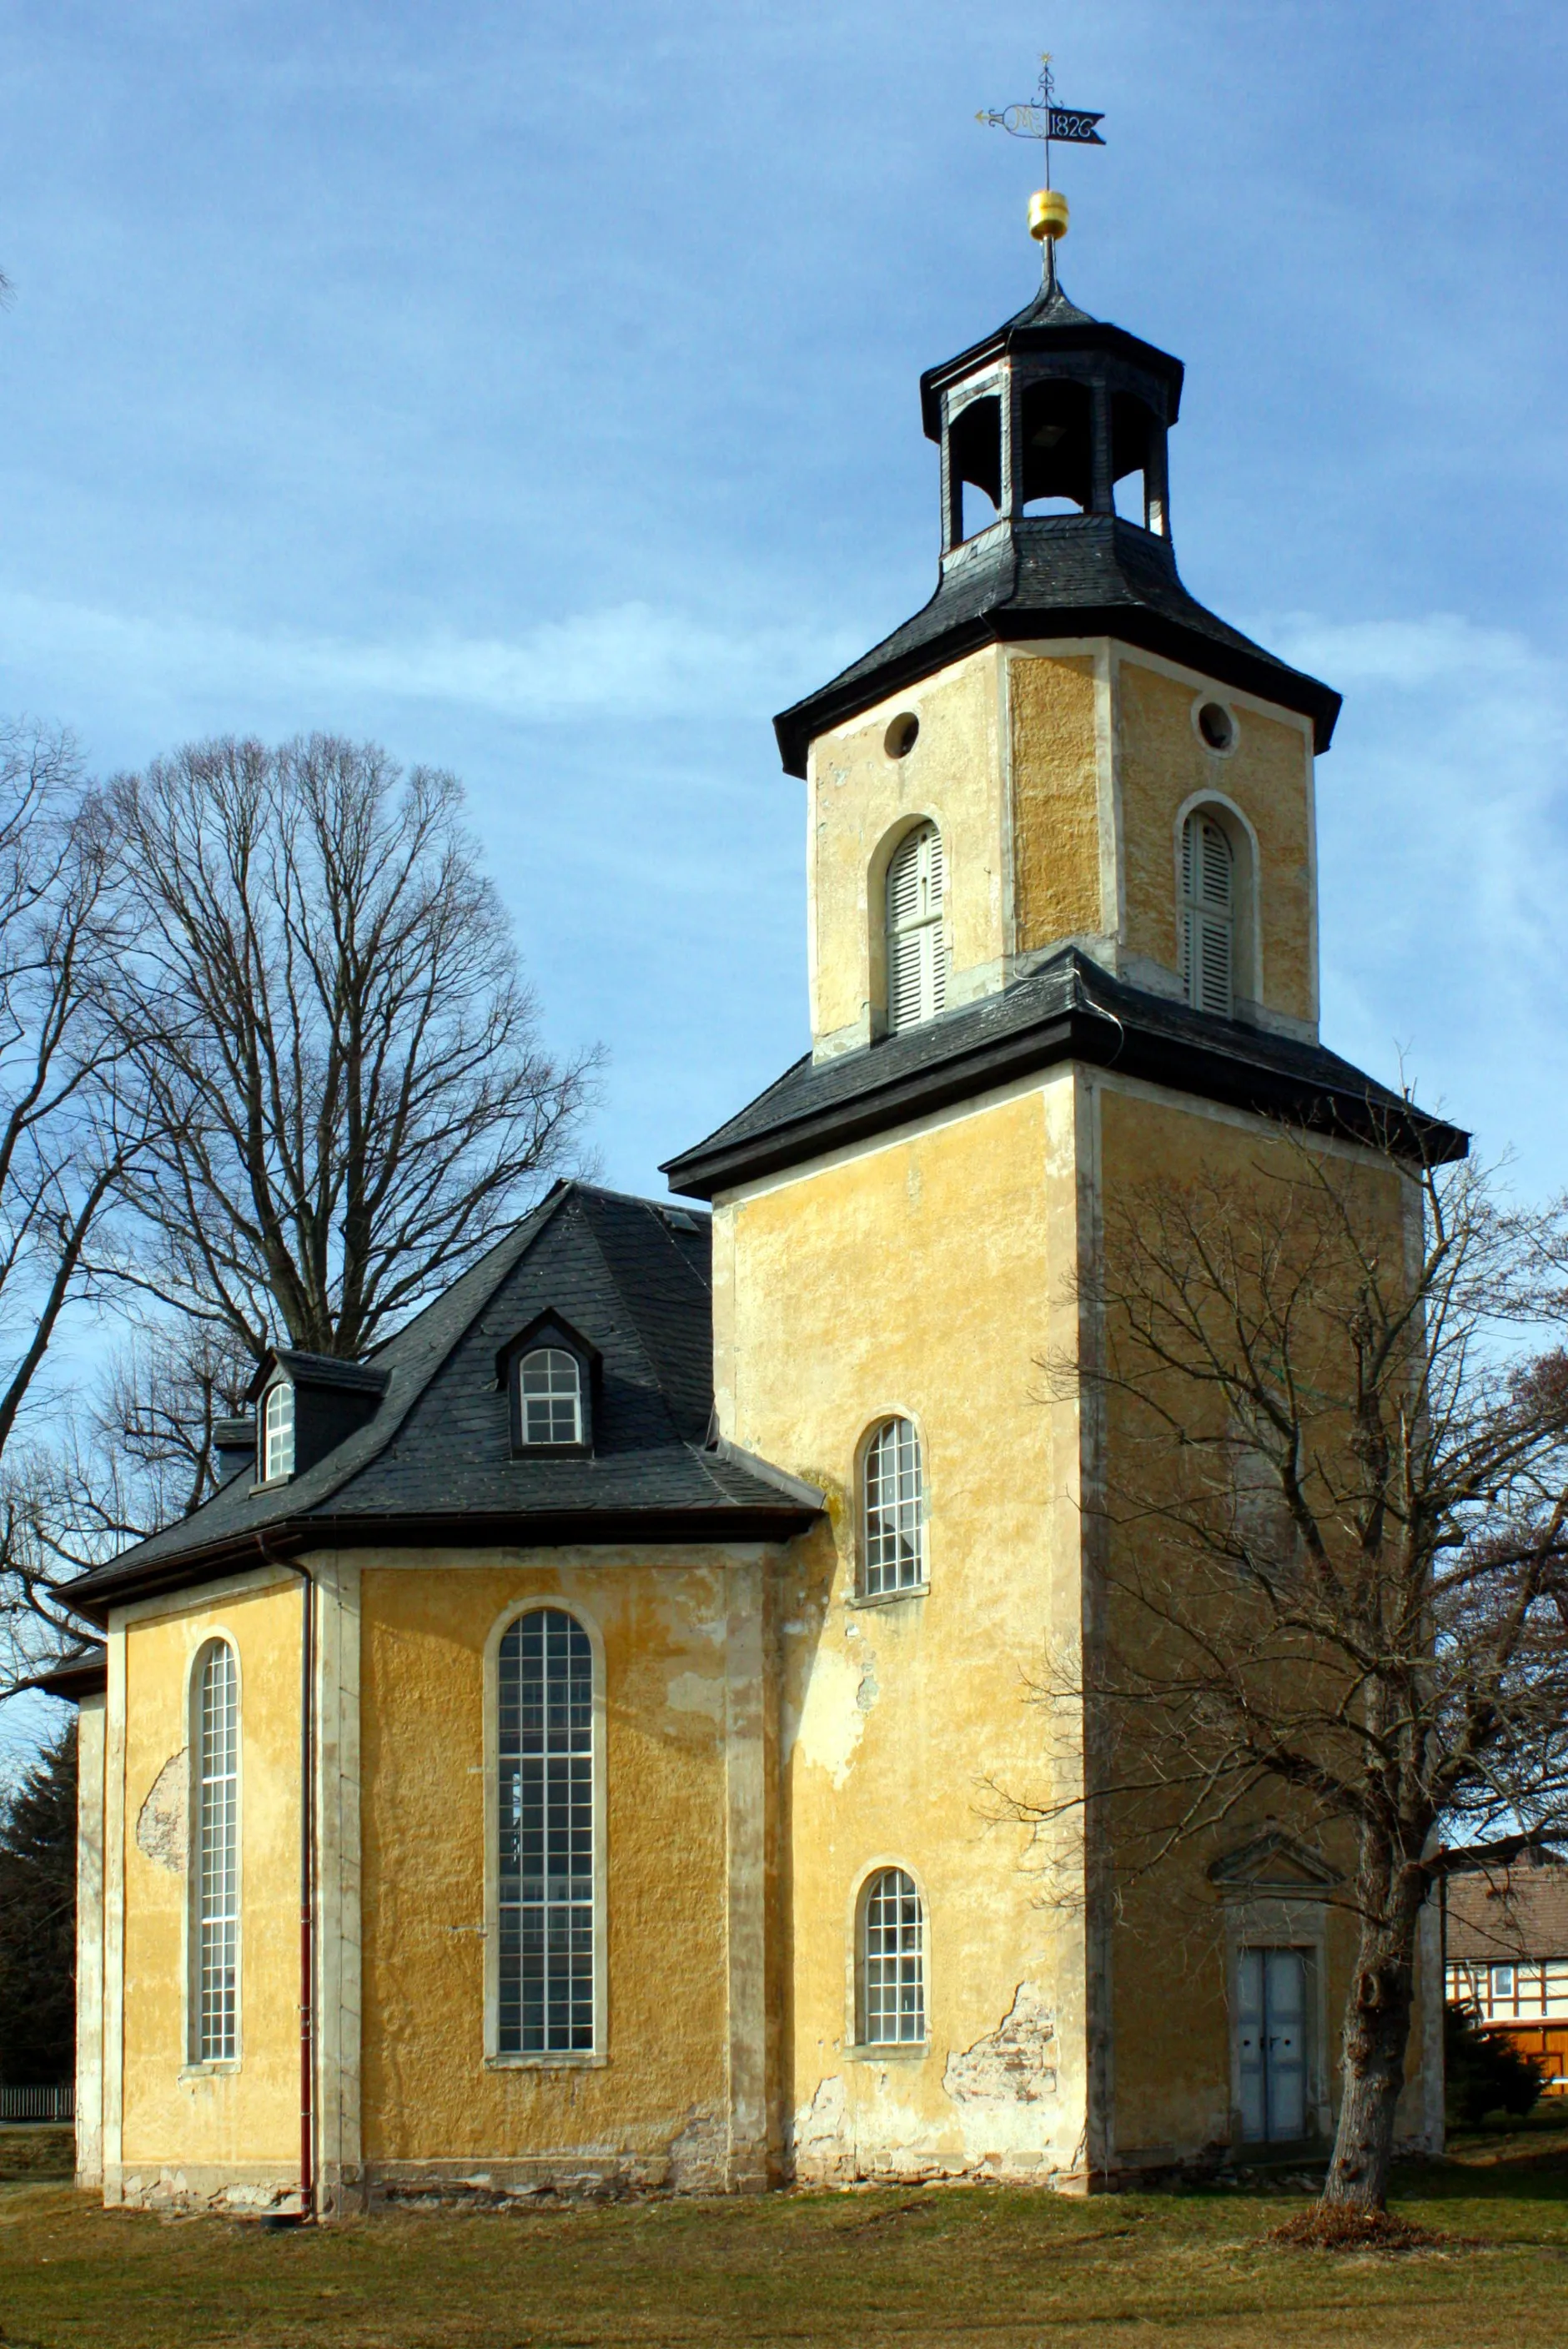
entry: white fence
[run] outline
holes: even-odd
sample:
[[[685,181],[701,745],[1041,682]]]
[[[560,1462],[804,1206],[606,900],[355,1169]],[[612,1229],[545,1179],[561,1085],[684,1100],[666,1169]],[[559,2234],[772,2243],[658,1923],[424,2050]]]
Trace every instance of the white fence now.
[[[67,2122],[74,2119],[75,2087],[70,2084],[60,2085],[33,2086],[0,2086],[0,2121]]]

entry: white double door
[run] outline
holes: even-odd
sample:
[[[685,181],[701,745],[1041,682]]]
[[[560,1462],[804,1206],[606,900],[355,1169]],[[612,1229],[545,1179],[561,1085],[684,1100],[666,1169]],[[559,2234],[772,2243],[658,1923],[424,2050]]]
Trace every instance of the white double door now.
[[[1306,1952],[1291,1948],[1247,1948],[1240,1951],[1236,2025],[1239,2044],[1241,2106],[1243,2141],[1277,2142],[1301,2138],[1306,2135]]]

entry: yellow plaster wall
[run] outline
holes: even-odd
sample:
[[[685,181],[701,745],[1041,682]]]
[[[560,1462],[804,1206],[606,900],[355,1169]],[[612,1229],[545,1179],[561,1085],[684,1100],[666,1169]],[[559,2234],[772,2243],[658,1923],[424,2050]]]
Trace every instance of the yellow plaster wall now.
[[[966,1001],[1004,983],[1008,959],[1074,937],[1117,937],[1136,978],[1140,961],[1179,970],[1177,816],[1194,794],[1213,793],[1240,809],[1257,841],[1253,903],[1243,911],[1237,974],[1239,996],[1294,1020],[1316,1019],[1311,748],[1304,725],[1198,679],[1167,672],[1124,646],[1108,643],[1093,652],[1039,653],[988,647],[819,738],[810,755],[809,874],[812,1033],[819,1054],[856,1047],[882,1031],[886,993],[883,887],[890,848],[916,820],[934,818],[945,841],[951,1003]],[[1236,719],[1236,747],[1222,757],[1208,750],[1192,724],[1193,707],[1209,693],[1223,699]],[[920,719],[920,736],[906,758],[891,758],[883,745],[890,721],[907,711]],[[1103,745],[1098,708],[1101,670],[1110,676],[1111,719]]]
[[[1109,920],[1102,906],[1096,664],[1089,657],[1034,656],[1013,653],[1007,666],[1014,819],[1015,888],[1015,950],[1025,954],[1065,938],[1115,929],[1114,908]]]
[[[811,1027],[814,1039],[866,1037],[885,1010],[882,891],[891,846],[921,818],[934,819],[944,834],[953,1001],[972,990],[975,973],[997,967],[1004,950],[1005,890],[1003,781],[999,721],[1000,651],[992,647],[968,657],[815,741],[810,761],[808,869],[811,950]],[[913,750],[903,759],[890,757],[882,745],[891,719],[906,710],[919,717],[920,733]]]
[[[1239,1904],[1228,1912],[1206,1872],[1212,1861],[1239,1847],[1270,1820],[1325,1852],[1348,1883],[1354,1877],[1354,1845],[1347,1833],[1329,1831],[1284,1787],[1270,1785],[1212,1838],[1185,1845],[1147,1878],[1119,1873],[1110,1971],[1116,2079],[1116,2142],[1122,2158],[1158,2158],[1173,2147],[1224,2141],[1230,2133],[1230,2027],[1226,1940],[1305,1947],[1320,1935],[1325,1963],[1319,2011],[1313,2022],[1315,2066],[1337,2103],[1340,2019],[1355,1949],[1354,1922],[1340,1910],[1312,1905],[1282,1927],[1272,1895],[1256,1920]],[[1109,1212],[1132,1207],[1137,1188],[1155,1178],[1174,1183],[1216,1175],[1243,1193],[1266,1181],[1289,1181],[1295,1168],[1293,1145],[1265,1124],[1216,1115],[1096,1080],[1100,1185]],[[1398,1258],[1404,1205],[1399,1179],[1383,1164],[1343,1157],[1336,1163],[1340,1179],[1366,1185],[1375,1212],[1386,1216],[1391,1252]],[[1130,1464],[1130,1416],[1127,1404],[1112,1400],[1105,1429],[1114,1510],[1120,1457],[1123,1500],[1149,1490],[1150,1466]],[[1127,1652],[1147,1654],[1154,1629],[1145,1610],[1112,1594],[1108,1615],[1111,1638]],[[1424,2052],[1419,1982],[1406,2076],[1417,2081]],[[1401,2114],[1401,2128],[1422,2126],[1418,2096],[1410,2095]],[[1107,1246],[1117,1245],[1113,1220]]]
[[[368,2165],[485,2156],[524,2159],[573,2152],[662,2159],[680,2133],[722,2139],[726,2055],[726,1578],[721,1552],[686,1552],[662,1558],[607,1548],[576,1566],[544,1552],[480,1568],[460,1553],[362,1573],[363,2149]],[[483,2037],[485,1887],[483,1655],[497,1619],[526,1599],[566,1602],[599,1629],[604,1649],[608,1866],[608,2062],[595,2069],[487,2065]]]
[[[1083,1973],[1078,1918],[1042,1909],[1017,1826],[990,1824],[985,1785],[1038,1789],[1050,1742],[1024,1694],[1048,1640],[1075,1633],[1078,1604],[1077,1413],[1071,1402],[1046,1403],[1037,1360],[1075,1326],[1063,1278],[1076,1246],[1072,1078],[718,1206],[715,1239],[716,1381],[722,1428],[740,1444],[827,1490],[832,1529],[797,1549],[784,1587],[780,1740],[789,1859],[784,1922],[793,1988],[783,2083],[803,2174],[833,2174],[855,2168],[1041,2170],[1072,2164],[1083,2118]],[[921,2058],[852,2056],[852,1930],[856,1890],[877,1863],[913,1868],[928,1902],[931,2051]],[[930,1500],[930,1593],[885,1605],[854,1606],[858,1449],[875,1423],[900,1413],[920,1426]],[[948,2061],[996,2032],[1026,1983],[1054,2011],[1056,2040],[1030,2059],[1056,2068],[1057,2093],[1027,2100],[954,2097],[944,2085]]]
[[[293,1577],[273,1587],[200,1599],[188,1609],[130,1623],[125,1633],[123,2105],[122,2158],[126,2168],[160,2165],[190,2168],[297,2162],[299,2103],[298,1940],[300,1599]],[[187,1752],[191,1731],[189,1688],[192,1661],[207,1639],[222,1635],[233,1644],[239,1663],[241,1729],[241,2055],[237,2070],[204,2072],[187,2064],[186,1953],[188,1870],[148,1856],[138,1838],[138,1820],[166,1764]]]
[[[1140,662],[1134,653],[1119,649],[1115,689],[1120,799],[1126,944],[1132,954],[1146,956],[1174,972],[1179,967],[1177,816],[1181,805],[1196,793],[1212,792],[1235,802],[1251,823],[1259,843],[1263,1002],[1267,1009],[1306,1022],[1316,1019],[1310,791],[1311,754],[1308,739],[1299,723],[1270,716],[1216,689],[1236,714],[1237,747],[1224,757],[1208,750],[1191,722],[1200,688]]]

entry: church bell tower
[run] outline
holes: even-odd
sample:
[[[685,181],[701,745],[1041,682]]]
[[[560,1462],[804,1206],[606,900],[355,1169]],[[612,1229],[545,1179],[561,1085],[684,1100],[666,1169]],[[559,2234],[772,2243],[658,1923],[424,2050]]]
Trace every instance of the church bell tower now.
[[[944,1010],[1005,989],[1068,944],[1139,988],[1279,1034],[1315,1037],[1317,1005],[1312,759],[1329,743],[1340,697],[1248,639],[1191,597],[1176,570],[1169,458],[1185,372],[1179,358],[1072,304],[1057,279],[1053,234],[1037,296],[995,331],[921,378],[922,421],[940,453],[940,574],[932,600],[866,656],[776,720],[785,769],[809,781],[812,1046],[817,1060],[867,1047],[901,1023],[878,898],[904,831],[928,821],[940,837],[945,885]],[[1055,195],[1052,225],[1065,227],[1066,204]]]
[[[939,454],[940,574],[930,602],[871,651],[775,721],[785,770],[806,782],[810,1049],[754,1102],[666,1168],[676,1190],[712,1201],[716,1415],[723,1441],[822,1492],[829,1513],[770,1583],[767,1633],[777,1665],[770,1977],[778,2003],[777,2160],[796,2177],[985,2175],[1076,2186],[1242,2138],[1226,1961],[1164,1967],[1159,1918],[1085,1828],[1063,1896],[1042,1902],[1037,1849],[1020,1825],[985,1816],[985,1788],[1024,1795],[1091,1768],[1087,1706],[1075,1764],[1025,1698],[1052,1655],[1081,1653],[1106,1604],[1104,1493],[1118,1428],[1084,1391],[1041,1374],[1100,1343],[1087,1298],[1110,1204],[1152,1174],[1203,1166],[1246,1176],[1288,1123],[1356,1146],[1391,1097],[1319,1044],[1314,758],[1328,747],[1340,700],[1201,605],[1176,569],[1169,449],[1183,391],[1181,361],[1069,301],[1055,271],[1066,205],[1047,190],[1034,207],[1046,254],[1041,288],[1014,317],[921,379],[922,420]],[[1343,1961],[1322,1918],[1289,1921],[1323,1983]],[[1332,2055],[1319,2033],[1305,2060],[1323,2113]],[[1195,1859],[1194,1901],[1219,1899]]]

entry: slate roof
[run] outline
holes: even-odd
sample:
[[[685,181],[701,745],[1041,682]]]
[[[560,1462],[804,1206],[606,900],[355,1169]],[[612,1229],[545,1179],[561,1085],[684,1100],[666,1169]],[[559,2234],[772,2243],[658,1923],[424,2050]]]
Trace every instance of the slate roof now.
[[[1568,1865],[1523,1861],[1504,1868],[1454,1874],[1449,1878],[1447,1899],[1447,1954],[1449,1961],[1468,1963],[1568,1958]]]
[[[805,1527],[821,1505],[809,1488],[708,1443],[712,1399],[708,1221],[704,1215],[567,1182],[369,1360],[387,1385],[376,1413],[315,1465],[284,1485],[258,1490],[244,1468],[200,1510],[71,1585],[72,1606],[100,1622],[113,1602],[269,1557],[362,1542],[464,1543],[781,1538]],[[512,1455],[508,1396],[497,1387],[496,1357],[507,1342],[543,1310],[559,1312],[601,1354],[592,1455]]]
[[[1000,326],[953,358],[926,369],[921,377],[922,420],[927,438],[938,441],[941,430],[941,394],[944,388],[989,367],[1003,354],[1037,355],[1091,349],[1154,381],[1163,394],[1167,424],[1178,421],[1185,369],[1179,358],[1111,322],[1099,320],[1073,303],[1047,269],[1030,301]]]
[[[1050,256],[1047,254],[1040,285],[1028,303],[1007,321],[1004,334],[1024,327],[1043,326],[1054,328],[1090,326],[1100,323],[1072,302],[1049,267]]]
[[[1311,1127],[1388,1143],[1439,1162],[1464,1156],[1469,1142],[1460,1131],[1415,1110],[1389,1089],[1325,1048],[1283,1037],[1241,1021],[1225,1021],[1119,981],[1078,949],[1069,947],[1002,991],[870,1046],[819,1063],[805,1056],[732,1120],[662,1168],[676,1192],[700,1198],[896,1125],[1027,1073],[1068,1061],[1085,1061]]]
[[[52,1667],[19,1685],[18,1691],[37,1690],[79,1704],[88,1696],[105,1693],[108,1681],[108,1648],[102,1643],[93,1642],[57,1661]]]
[[[832,680],[775,718],[775,729],[786,772],[804,776],[809,745],[818,735],[985,643],[1109,636],[1163,656],[1313,720],[1316,750],[1326,750],[1343,698],[1331,688],[1283,662],[1196,602],[1178,577],[1172,543],[1118,516],[1050,514],[995,522],[945,556],[936,592],[920,611]]]

